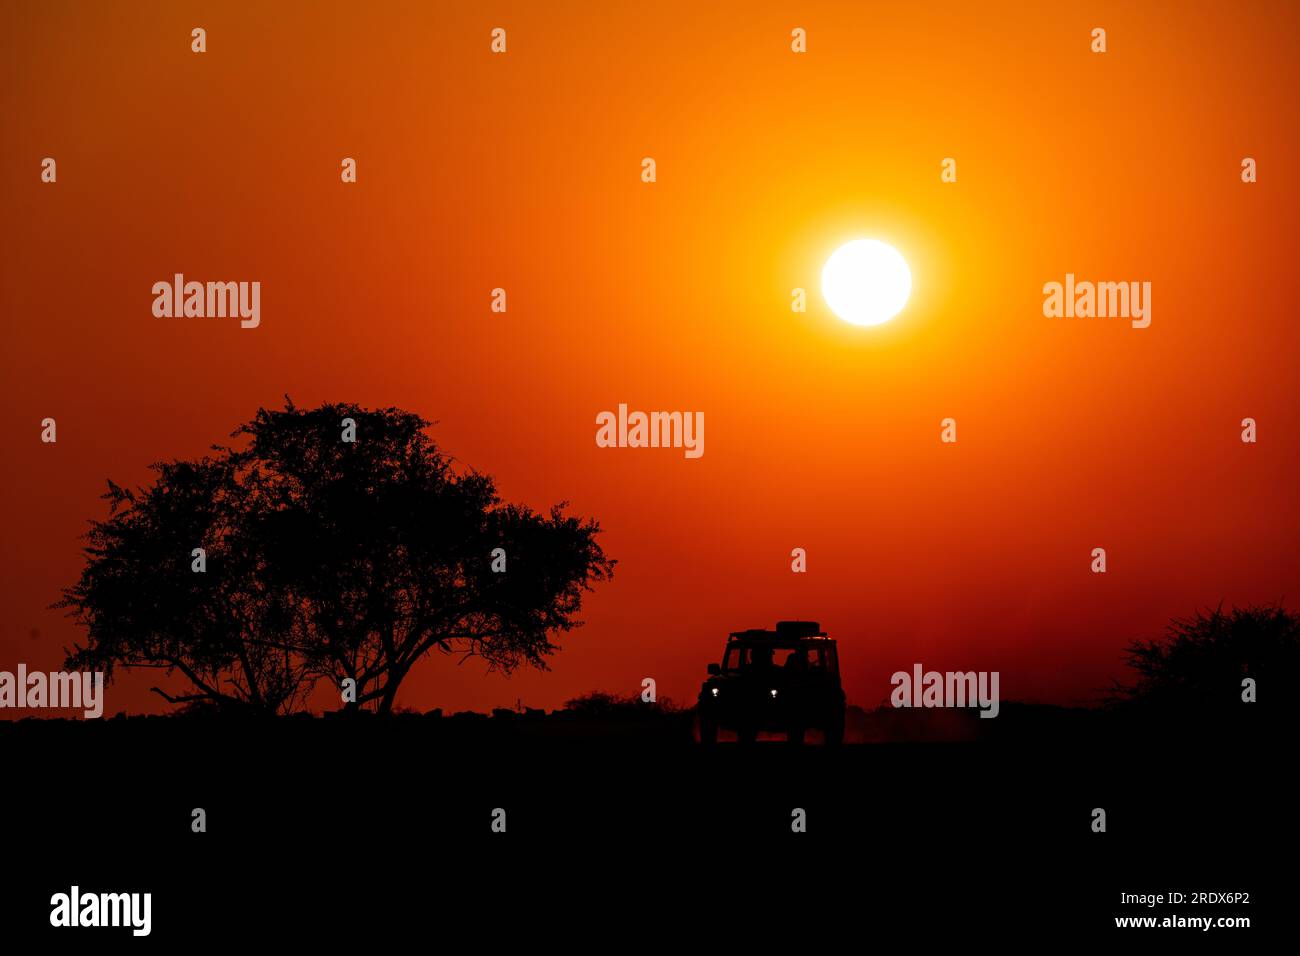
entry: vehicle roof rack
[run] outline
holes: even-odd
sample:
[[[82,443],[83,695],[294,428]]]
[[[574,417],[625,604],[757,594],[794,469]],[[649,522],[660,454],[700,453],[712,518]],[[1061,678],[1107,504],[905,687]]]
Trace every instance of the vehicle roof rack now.
[[[795,639],[819,637],[827,637],[826,632],[822,631],[818,622],[789,620],[787,621],[778,621],[774,630],[760,628],[737,631],[729,633],[729,640],[746,639]]]

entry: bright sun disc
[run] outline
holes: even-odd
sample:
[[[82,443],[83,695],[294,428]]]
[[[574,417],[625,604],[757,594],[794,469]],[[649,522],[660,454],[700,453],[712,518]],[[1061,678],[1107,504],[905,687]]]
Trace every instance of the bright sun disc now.
[[[828,306],[839,318],[854,324],[868,326],[881,324],[891,319],[903,309],[911,291],[911,273],[901,254],[889,244],[872,239],[861,239],[847,243],[836,250],[827,261],[822,273],[822,292]]]

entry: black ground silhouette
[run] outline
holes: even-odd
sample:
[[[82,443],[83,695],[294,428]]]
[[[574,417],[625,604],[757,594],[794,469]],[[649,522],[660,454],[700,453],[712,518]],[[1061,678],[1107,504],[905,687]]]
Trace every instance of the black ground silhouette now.
[[[821,921],[861,927],[863,940],[941,920],[971,920],[972,933],[995,917],[1011,939],[1066,930],[1073,938],[1113,933],[1121,893],[1168,889],[1251,891],[1250,907],[1201,907],[1199,913],[1251,915],[1259,925],[1288,918],[1268,874],[1293,864],[1292,741],[1255,728],[1165,721],[1112,723],[1114,715],[1008,704],[996,722],[1003,730],[979,740],[794,747],[777,740],[703,750],[694,741],[690,714],[428,716],[213,719],[200,716],[16,722],[0,725],[0,746],[21,775],[12,779],[9,849],[28,869],[5,926],[38,934],[49,896],[69,884],[153,890],[156,940],[189,940],[196,925],[210,944],[237,945],[254,925],[283,926],[287,913],[300,923],[294,938],[363,944],[388,925],[453,921],[490,947],[499,888],[512,886],[510,919],[533,922],[540,938],[560,943],[569,933],[628,932],[617,916],[635,900],[653,899],[676,932],[735,918],[729,938],[769,943],[802,936],[798,922],[764,918],[762,909],[780,897],[823,909]],[[913,718],[913,736],[925,740],[927,713],[890,714],[894,726]],[[1107,833],[1091,832],[1093,809],[1106,809]],[[191,812],[206,811],[207,833],[191,832]],[[791,832],[794,811],[806,813],[806,833]],[[490,829],[497,808],[506,812],[507,832]]]

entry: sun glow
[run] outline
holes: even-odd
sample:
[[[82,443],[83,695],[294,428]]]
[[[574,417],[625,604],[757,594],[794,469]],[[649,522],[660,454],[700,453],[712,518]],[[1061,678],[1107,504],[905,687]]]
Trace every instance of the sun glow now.
[[[911,272],[901,254],[889,244],[872,239],[861,239],[847,243],[836,250],[827,261],[822,272],[822,292],[827,305],[840,318],[855,325],[872,326],[889,321],[903,309],[911,292]]]

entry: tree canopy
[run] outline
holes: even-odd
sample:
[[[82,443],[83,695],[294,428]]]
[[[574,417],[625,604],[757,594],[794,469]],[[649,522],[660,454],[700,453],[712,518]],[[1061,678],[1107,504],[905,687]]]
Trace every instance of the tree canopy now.
[[[185,676],[190,690],[177,696],[156,688],[166,699],[282,714],[303,707],[309,691],[323,679],[354,698],[345,705],[390,712],[402,681],[418,661],[431,652],[481,658],[489,668],[508,672],[523,663],[544,669],[557,635],[578,626],[583,594],[612,575],[614,564],[597,543],[598,523],[565,514],[563,502],[542,513],[500,500],[491,477],[455,466],[426,433],[430,422],[400,409],[369,410],[345,403],[304,410],[288,402],[283,410],[263,410],[232,434],[236,441],[199,460],[156,463],[154,484],[132,491],[109,482],[110,516],[92,523],[82,576],[59,601],[88,630],[87,642],[68,653],[70,668],[154,667]],[[195,549],[202,549],[206,567],[196,571]]]

